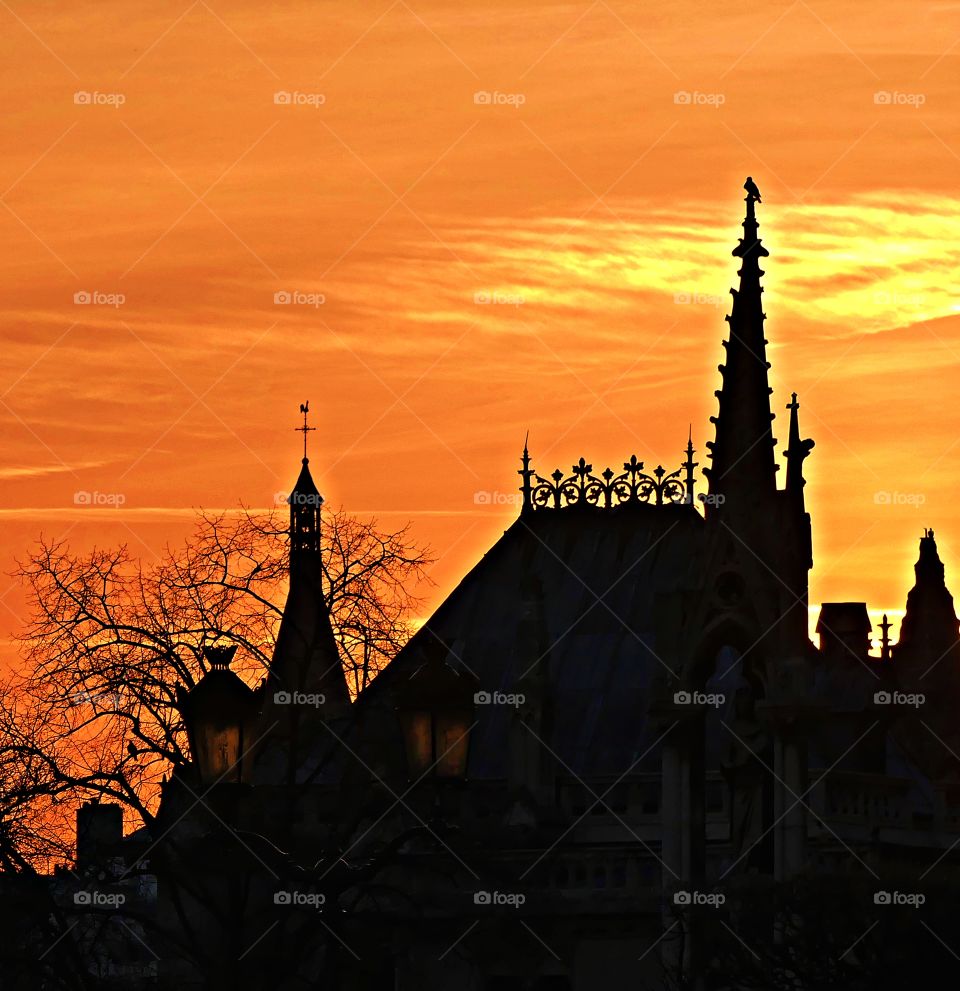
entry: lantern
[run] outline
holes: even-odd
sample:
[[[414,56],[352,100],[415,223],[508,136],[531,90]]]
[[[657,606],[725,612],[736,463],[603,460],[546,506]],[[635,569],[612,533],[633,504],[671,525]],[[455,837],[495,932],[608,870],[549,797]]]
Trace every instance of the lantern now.
[[[208,671],[189,693],[178,687],[178,699],[186,726],[191,753],[202,783],[209,784],[242,782],[250,766],[252,756],[248,751],[253,741],[258,710],[256,694],[229,668],[237,645],[204,647],[204,656],[209,665]]]

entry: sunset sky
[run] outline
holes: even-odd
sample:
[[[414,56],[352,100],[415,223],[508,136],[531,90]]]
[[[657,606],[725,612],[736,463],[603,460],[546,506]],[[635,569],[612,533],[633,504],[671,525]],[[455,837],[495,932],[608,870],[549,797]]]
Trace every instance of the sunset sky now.
[[[7,642],[24,621],[23,596],[5,575],[38,535],[65,535],[76,548],[124,542],[147,557],[182,535],[195,507],[271,506],[299,471],[298,403],[311,399],[311,466],[328,501],[396,527],[412,519],[414,536],[437,554],[428,601],[435,605],[514,518],[518,457],[528,428],[534,466],[544,474],[584,456],[599,469],[637,457],[676,468],[691,425],[702,465],[715,399],[746,174],[759,183],[775,426],[783,450],[790,391],[800,393],[802,431],[817,442],[807,466],[815,537],[811,600],[866,600],[873,613],[902,610],[923,527],[934,527],[952,590],[960,593],[960,292],[960,3],[818,2],[705,4],[389,2],[365,3],[0,3],[0,76],[5,99],[0,125],[0,243],[4,346],[0,377],[0,638]],[[110,505],[77,505],[77,493],[97,493]]]

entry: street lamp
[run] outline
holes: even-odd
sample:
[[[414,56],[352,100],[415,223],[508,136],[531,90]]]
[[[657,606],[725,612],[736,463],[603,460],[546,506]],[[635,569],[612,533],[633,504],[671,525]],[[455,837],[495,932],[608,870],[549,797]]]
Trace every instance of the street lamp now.
[[[258,711],[256,694],[229,668],[236,650],[236,646],[204,646],[204,656],[209,666],[208,671],[189,692],[178,686],[177,697],[186,726],[191,754],[202,783],[209,784],[224,782],[239,783],[244,780],[250,767],[252,755],[248,752],[253,741]]]

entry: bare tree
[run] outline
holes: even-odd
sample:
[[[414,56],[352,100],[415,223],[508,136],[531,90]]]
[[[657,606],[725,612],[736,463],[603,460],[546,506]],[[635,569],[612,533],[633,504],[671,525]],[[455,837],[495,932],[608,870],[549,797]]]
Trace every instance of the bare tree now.
[[[73,811],[83,798],[96,797],[121,803],[142,825],[151,826],[161,781],[188,758],[184,727],[176,696],[177,684],[192,688],[206,671],[203,647],[213,643],[238,645],[234,670],[253,687],[263,679],[271,657],[287,586],[287,522],[281,513],[240,512],[198,515],[194,534],[179,547],[169,548],[152,564],[135,557],[126,545],[75,555],[65,543],[41,540],[16,571],[28,590],[32,616],[21,636],[23,655],[20,668],[0,689],[0,851],[12,868],[17,859],[63,859],[64,808]],[[351,692],[360,693],[408,640],[419,600],[411,589],[426,578],[427,552],[413,543],[407,527],[387,533],[373,520],[363,522],[341,511],[324,514],[322,543],[326,599]]]

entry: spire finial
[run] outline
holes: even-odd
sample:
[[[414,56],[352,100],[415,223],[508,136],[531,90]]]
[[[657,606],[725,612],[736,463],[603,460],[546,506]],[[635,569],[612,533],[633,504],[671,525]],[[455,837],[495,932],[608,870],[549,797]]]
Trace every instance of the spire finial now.
[[[309,410],[309,399],[305,402],[300,404],[300,411],[303,415],[303,426],[294,429],[295,431],[303,433],[303,443],[304,447],[303,462],[304,464],[308,463],[307,452],[307,433],[317,429],[308,426],[307,421]]]
[[[887,614],[884,612],[882,621],[879,625],[882,632],[881,647],[881,659],[886,662],[890,657],[890,645],[889,630],[892,624],[888,620]]]
[[[531,479],[534,473],[530,466],[530,458],[528,450],[529,430],[527,430],[525,438],[523,452],[521,458],[522,467],[518,472],[522,479],[521,491],[522,495],[521,513],[528,511],[532,508],[532,499],[531,495],[532,491]]]
[[[688,505],[693,505],[695,500],[694,493],[695,480],[694,477],[694,469],[699,464],[693,460],[695,450],[692,443],[692,422],[688,429],[688,443],[686,449],[686,459],[681,466],[685,471],[685,477],[684,482],[686,491],[685,496],[685,500]]]
[[[760,198],[760,191],[757,187],[757,185],[750,176],[747,176],[747,181],[743,184],[743,188],[748,192],[744,200],[747,205],[747,221],[756,221],[757,217],[752,204],[764,202]]]

